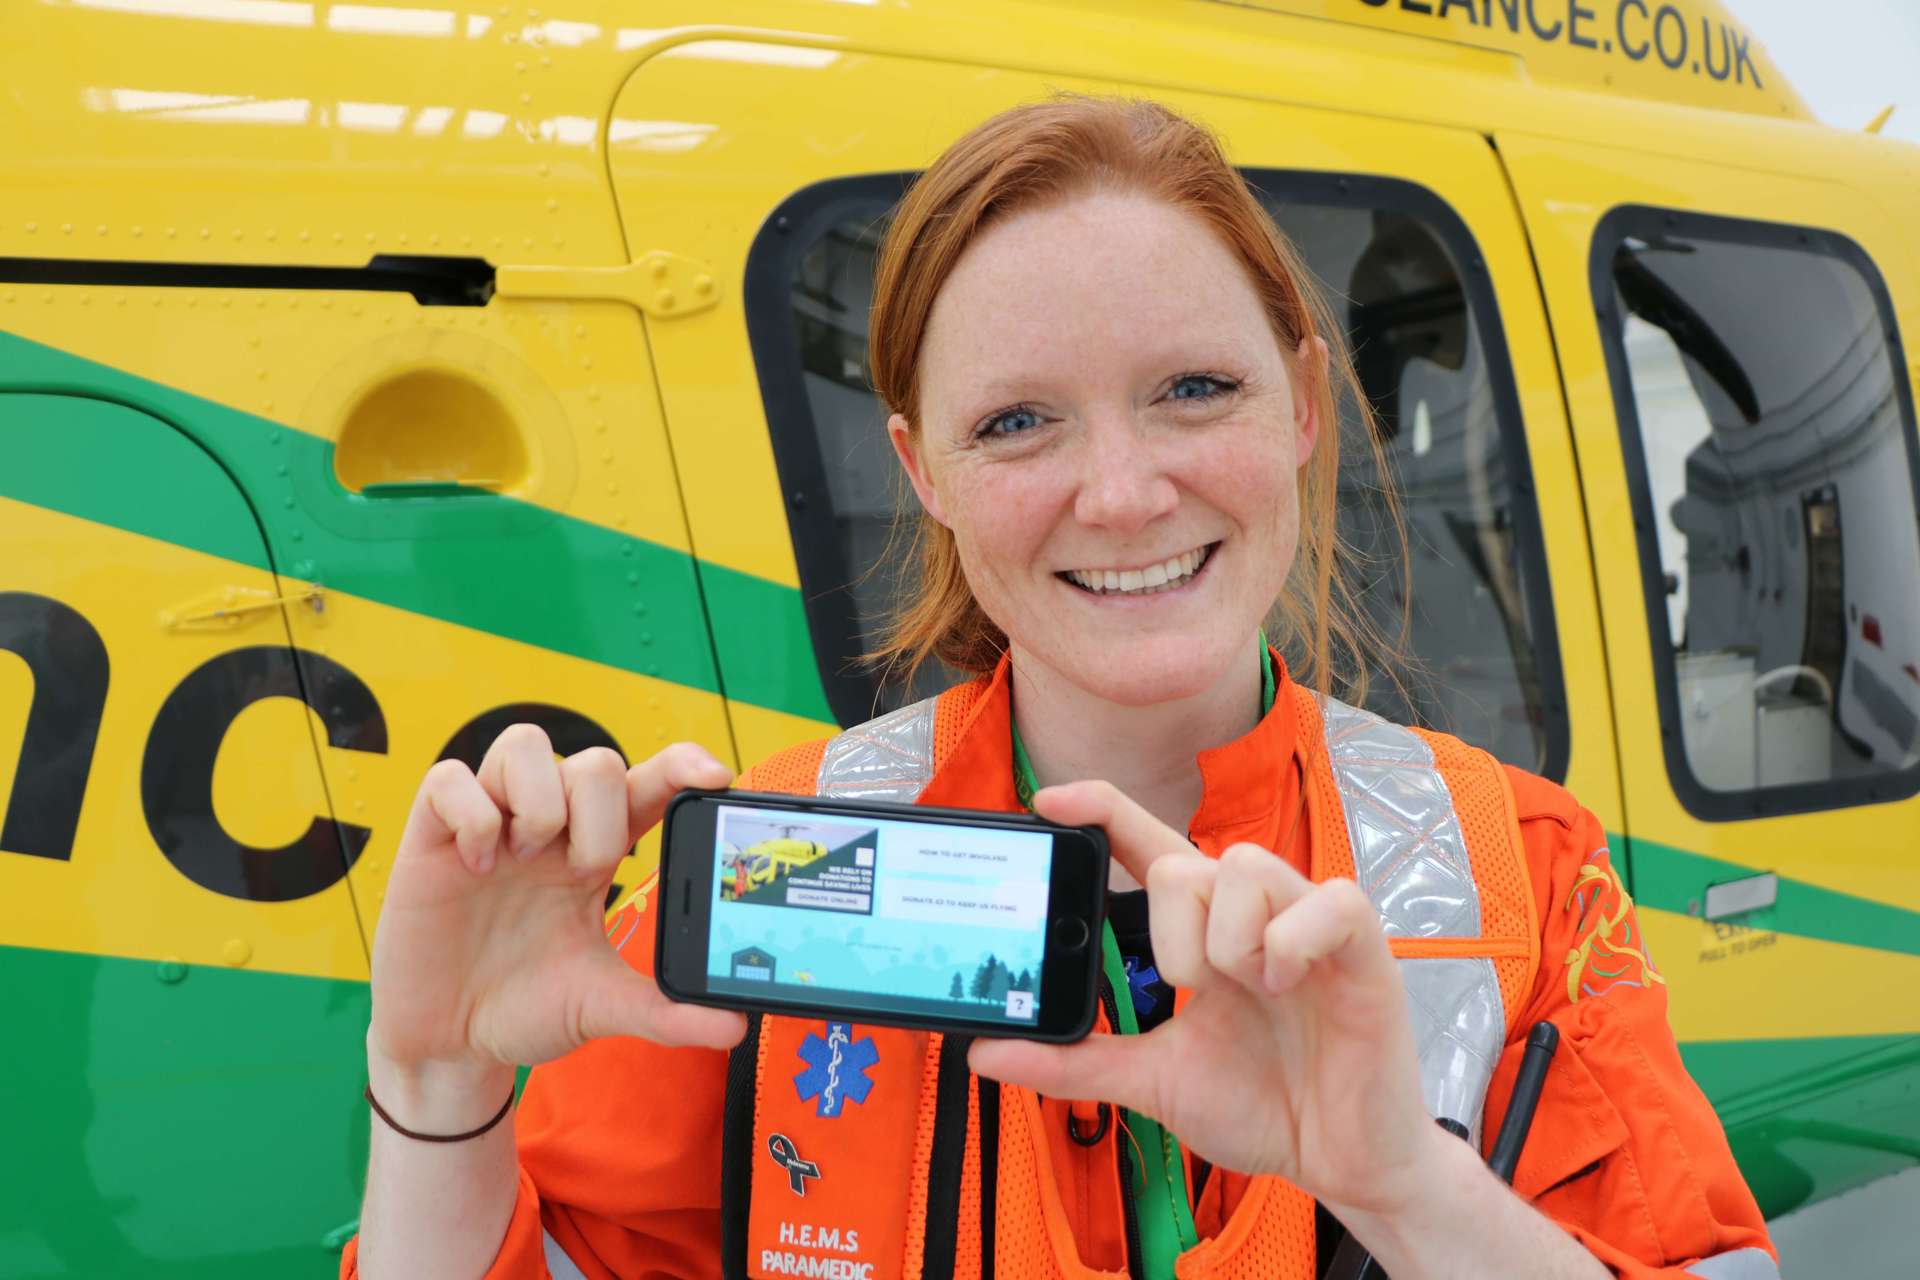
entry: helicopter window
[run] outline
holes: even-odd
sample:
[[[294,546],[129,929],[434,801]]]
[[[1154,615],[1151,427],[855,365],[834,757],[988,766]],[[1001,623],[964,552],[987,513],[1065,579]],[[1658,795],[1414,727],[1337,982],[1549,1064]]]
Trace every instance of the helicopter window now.
[[[1411,184],[1380,179],[1259,171],[1246,175],[1331,297],[1348,330],[1364,392],[1376,406],[1402,500],[1412,560],[1410,577],[1397,562],[1399,545],[1377,499],[1379,479],[1358,442],[1343,451],[1341,534],[1368,567],[1363,597],[1391,632],[1408,612],[1411,668],[1372,682],[1369,704],[1387,717],[1447,729],[1513,763],[1557,777],[1566,763],[1565,719],[1536,512],[1522,483],[1529,470],[1497,313],[1484,271],[1462,271],[1478,254],[1465,224],[1436,196]],[[873,268],[886,217],[905,178],[848,179],[805,190],[781,206],[756,244],[748,269],[749,320],[823,680],[837,717],[845,724],[936,691],[957,679],[951,670],[925,669],[913,688],[881,685],[854,660],[878,641],[880,626],[909,572],[909,537],[894,532],[896,510],[912,502],[884,436],[885,413],[871,391],[865,353]]]
[[[1381,484],[1352,406],[1342,405],[1342,468],[1337,501],[1341,539],[1359,573],[1358,594],[1385,635],[1403,634],[1412,661],[1390,673],[1374,673],[1367,704],[1388,719],[1443,729],[1526,769],[1557,775],[1564,767],[1564,719],[1555,712],[1561,693],[1536,512],[1514,483],[1530,473],[1495,307],[1483,275],[1461,270],[1476,254],[1465,225],[1435,196],[1404,183],[1256,174],[1276,221],[1322,286],[1344,328],[1361,389],[1372,405],[1400,506],[1408,557],[1380,499]]]
[[[1889,798],[1920,786],[1920,475],[1913,416],[1884,288],[1866,255],[1843,236],[1627,208],[1609,215],[1595,244],[1594,267],[1627,454],[1670,769],[1682,801],[1702,818],[1730,818]]]

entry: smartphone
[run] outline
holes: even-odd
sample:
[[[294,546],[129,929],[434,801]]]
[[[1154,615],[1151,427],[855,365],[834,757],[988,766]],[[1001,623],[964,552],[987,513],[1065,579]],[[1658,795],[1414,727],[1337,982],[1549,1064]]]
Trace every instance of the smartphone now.
[[[956,1033],[1067,1041],[1083,1037],[1093,1025],[1109,853],[1104,831],[1051,824],[1028,815],[729,791],[687,791],[669,804],[662,830],[655,974],[661,989],[677,1001]]]

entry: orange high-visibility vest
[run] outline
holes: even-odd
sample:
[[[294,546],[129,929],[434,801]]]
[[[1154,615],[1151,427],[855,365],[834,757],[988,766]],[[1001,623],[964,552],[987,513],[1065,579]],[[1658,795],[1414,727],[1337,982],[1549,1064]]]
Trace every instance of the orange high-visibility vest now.
[[[722,1266],[730,1276],[931,1280],[935,1277],[1076,1280],[1125,1275],[1085,1265],[1072,1234],[1057,1169],[1076,1166],[1118,1180],[1124,1158],[1117,1123],[1090,1145],[1043,1121],[1042,1101],[1031,1091],[971,1077],[962,1044],[936,1034],[769,1015],[752,1019],[748,1037],[729,1057],[722,1158]],[[1285,682],[1274,714],[1293,714],[1303,766],[1313,881],[1352,876],[1377,906],[1407,990],[1425,1103],[1432,1115],[1465,1123],[1478,1146],[1485,1090],[1535,976],[1540,932],[1510,783],[1496,759],[1449,736],[1402,727]],[[785,751],[752,770],[745,786],[831,797],[1005,808],[1012,742],[998,777],[976,794],[941,768],[983,714],[1007,719],[1008,666],[839,735]],[[1312,1280],[1317,1260],[1311,1197],[1279,1177],[1252,1177],[1219,1232],[1178,1257],[1179,1280]]]

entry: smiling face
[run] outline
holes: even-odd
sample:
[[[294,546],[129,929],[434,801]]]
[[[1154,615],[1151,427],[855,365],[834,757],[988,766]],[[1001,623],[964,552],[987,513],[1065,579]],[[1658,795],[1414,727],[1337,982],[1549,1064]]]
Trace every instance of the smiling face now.
[[[982,231],[962,255],[934,302],[920,350],[920,430],[895,414],[889,432],[926,511],[952,531],[968,584],[984,612],[1007,633],[1018,666],[1039,662],[1089,693],[1122,705],[1143,705],[1201,694],[1225,678],[1282,588],[1299,542],[1296,474],[1312,453],[1318,428],[1307,378],[1323,376],[1324,348],[1314,342],[1284,356],[1251,279],[1234,255],[1200,218],[1151,198],[1101,192],[1016,213]]]

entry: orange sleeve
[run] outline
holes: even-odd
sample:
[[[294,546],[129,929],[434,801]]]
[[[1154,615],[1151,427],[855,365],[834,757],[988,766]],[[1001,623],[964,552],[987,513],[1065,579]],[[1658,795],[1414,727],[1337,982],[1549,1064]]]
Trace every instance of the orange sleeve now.
[[[549,1274],[544,1265],[539,1195],[524,1167],[520,1170],[518,1193],[512,1216],[500,1250],[487,1274],[488,1279],[511,1277],[545,1278]],[[348,1242],[342,1257],[341,1280],[357,1280],[357,1236]]]
[[[1552,1019],[1562,1034],[1514,1180],[1515,1190],[1565,1229],[1624,1280],[1687,1276],[1690,1264],[1744,1250],[1760,1250],[1768,1267],[1778,1264],[1760,1212],[1739,1171],[1713,1108],[1685,1070],[1667,1016],[1667,986],[1647,948],[1600,822],[1555,783],[1510,768],[1542,931],[1540,966],[1529,1000],[1492,1080],[1486,1104],[1485,1144],[1491,1150],[1517,1073],[1527,1033],[1538,1020]]]
[[[724,1051],[663,1047],[635,1037],[600,1039],[531,1072],[515,1118],[520,1164],[520,1192],[505,1238],[485,1280],[548,1280],[548,1237],[589,1280],[717,1280],[720,1274],[719,1200],[721,1131],[727,1056]],[[608,921],[608,939],[631,968],[652,975],[655,894],[648,890],[636,896]],[[745,789],[808,792],[825,741],[791,747],[743,774],[736,784]],[[357,1280],[357,1238],[343,1253],[341,1280]]]
[[[604,1276],[632,1280],[691,1280],[719,1276],[720,1133],[727,1057],[725,1051],[664,1047],[636,1037],[594,1040],[563,1058],[532,1071],[523,1097],[517,1133],[523,1170],[541,1193],[540,1223],[591,1280]],[[630,967],[651,975],[656,893],[636,898],[609,921],[609,936]],[[528,1273],[495,1271],[489,1280]]]

